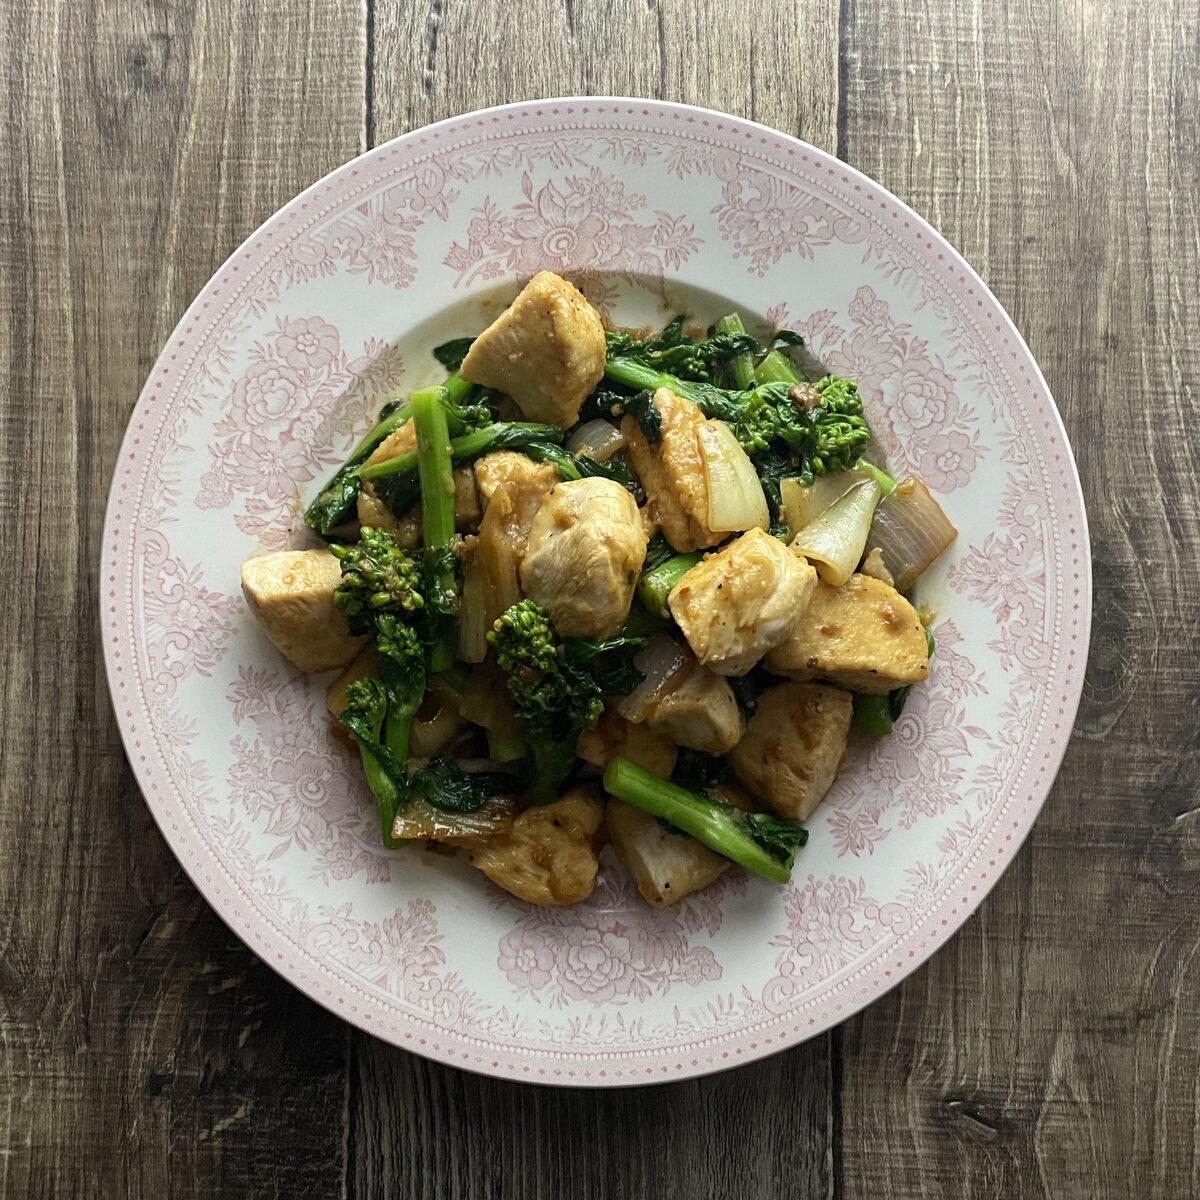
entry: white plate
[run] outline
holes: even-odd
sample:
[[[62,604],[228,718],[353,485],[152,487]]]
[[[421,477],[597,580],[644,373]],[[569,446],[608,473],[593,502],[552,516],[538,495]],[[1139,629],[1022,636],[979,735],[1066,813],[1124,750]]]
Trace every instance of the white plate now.
[[[402,137],[340,168],[283,208],[227,261],[189,309],[155,365],[131,420],[112,487],[104,544],[102,612],[110,683],[127,750],[151,810],[179,859],[213,907],[260,956],[309,995],[365,1030],[429,1057],[498,1076],[606,1086],[696,1075],[766,1055],[822,1031],[888,990],[936,949],[977,905],[1011,859],[1044,800],[1066,746],[1082,685],[1090,620],[1090,568],[1085,514],[1072,456],[1050,394],[1028,350],[994,297],[951,247],[909,208],[851,168],[788,136],[713,112],[652,101],[578,99],[520,104],[459,117]],[[296,676],[257,629],[239,597],[238,566],[250,553],[303,540],[299,497],[311,495],[387,396],[440,377],[428,350],[440,338],[476,331],[514,293],[517,279],[546,267],[574,277],[620,321],[663,320],[682,303],[707,320],[733,308],[800,330],[827,368],[858,380],[875,431],[896,470],[913,469],[941,496],[961,538],[919,590],[937,612],[935,668],[890,738],[853,746],[846,769],[810,824],[811,836],[786,890],[734,873],[665,913],[646,907],[614,861],[588,905],[561,910],[531,908],[499,892],[460,862],[422,851],[383,852],[357,764],[331,739],[320,680]]]

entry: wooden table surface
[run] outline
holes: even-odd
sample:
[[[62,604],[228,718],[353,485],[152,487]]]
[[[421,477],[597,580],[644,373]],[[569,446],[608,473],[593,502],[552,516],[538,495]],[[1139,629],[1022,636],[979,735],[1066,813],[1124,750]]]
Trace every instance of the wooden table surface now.
[[[9,0],[0,37],[6,106],[0,207],[1,537],[9,572],[0,739],[0,1189],[6,1197],[366,1196],[441,1198],[1097,1197],[1200,1197],[1200,432],[1200,7],[1195,0],[821,0],[753,6],[731,0],[286,0]],[[1078,456],[1092,527],[1096,590],[1094,640],[1082,708],[1063,772],[1027,845],[976,916],[929,964],[857,1018],[793,1051],[718,1077],[639,1090],[571,1093],[489,1081],[394,1050],[327,1015],[258,962],[208,909],[170,854],[141,801],[115,731],[97,645],[97,564],[105,494],[123,428],[160,345],[208,275],[267,215],[318,176],[373,144],[449,114],[512,99],[579,93],[641,95],[704,103],[795,133],[866,171],[932,220],[985,276],[1028,340],[1055,392]]]

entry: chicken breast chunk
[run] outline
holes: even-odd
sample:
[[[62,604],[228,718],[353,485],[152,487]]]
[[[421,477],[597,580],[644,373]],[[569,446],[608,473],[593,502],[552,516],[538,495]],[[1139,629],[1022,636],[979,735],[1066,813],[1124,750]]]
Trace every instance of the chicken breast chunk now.
[[[829,790],[845,756],[852,711],[852,696],[842,689],[822,684],[787,682],[767,690],[759,698],[757,708],[744,735],[729,757],[740,783],[782,817],[803,821],[808,818]]]
[[[509,485],[519,485],[535,497],[538,504],[553,487],[559,477],[555,468],[551,464],[536,463],[525,455],[512,451],[495,451],[475,460],[474,472],[479,500],[484,512],[498,487]]]
[[[583,760],[602,769],[616,756],[623,757],[653,774],[666,778],[674,770],[678,749],[670,738],[645,724],[634,723],[624,718],[609,704],[596,726],[583,732],[578,739],[576,754]]]
[[[503,831],[490,837],[485,845],[469,854],[468,861],[504,890],[530,903],[541,905],[577,904],[588,897],[594,888],[599,867],[593,843],[605,812],[594,787],[572,789],[553,804],[531,807],[513,819]]]
[[[752,529],[693,567],[680,580],[668,598],[670,610],[699,661],[717,673],[729,676],[744,676],[770,650],[788,638],[804,612],[818,580],[816,571],[808,562],[791,553],[783,543],[762,530]]]
[[[348,690],[351,684],[366,677],[379,675],[373,645],[367,644],[349,665],[344,668],[326,688],[326,707],[336,722],[348,706]],[[350,736],[343,726],[335,725],[335,731]]]
[[[575,287],[554,273],[543,271],[533,277],[505,312],[476,339],[458,370],[463,379],[503,392],[515,400],[526,420],[570,427],[577,421],[582,402],[603,377],[606,351],[603,324],[597,311]]]
[[[648,541],[632,494],[616,482],[600,477],[558,483],[542,504],[532,522],[519,576],[526,595],[547,610],[559,635],[600,639],[615,635],[626,620]]]
[[[727,535],[707,528],[708,486],[700,449],[698,431],[706,421],[697,405],[662,387],[654,394],[653,403],[661,418],[660,440],[652,446],[636,420],[628,414],[622,419],[621,431],[638,477],[646,493],[648,513],[675,550],[685,552],[718,544]]]
[[[823,678],[856,692],[883,694],[902,686],[923,681],[929,674],[928,648],[924,628],[910,602],[883,581],[857,573],[839,588],[819,581],[806,610],[788,638],[766,656],[770,670],[797,680]]]
[[[242,589],[248,604],[276,648],[301,671],[312,673],[344,667],[361,651],[366,639],[351,636],[343,618],[333,604],[333,593],[342,578],[338,561],[327,549],[313,549],[300,551],[280,551],[247,560],[242,567]]]
[[[464,595],[477,596],[481,605],[484,628],[489,629],[502,612],[522,598],[519,573],[532,521],[558,477],[554,467],[534,463],[525,456],[511,452],[495,452],[475,462],[475,477],[483,512],[477,537],[464,563]]]
[[[616,798],[609,798],[606,814],[609,835],[618,856],[629,870],[643,898],[654,907],[666,907],[709,885],[729,867],[730,863],[691,837],[668,828],[647,813]]]
[[[691,659],[680,669],[661,693],[647,708],[644,718],[651,728],[667,736],[678,745],[717,755],[724,754],[738,744],[743,732],[743,723],[733,690],[725,679]]]

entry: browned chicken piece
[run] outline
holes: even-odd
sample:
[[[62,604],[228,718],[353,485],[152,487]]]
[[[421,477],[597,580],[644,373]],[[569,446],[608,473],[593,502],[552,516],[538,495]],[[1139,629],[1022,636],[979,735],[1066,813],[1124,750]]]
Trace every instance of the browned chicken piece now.
[[[845,757],[852,712],[852,698],[848,691],[824,684],[787,682],[774,687],[759,695],[758,706],[742,738],[729,757],[739,781],[780,816],[801,821],[807,819],[827,793]]]
[[[653,402],[661,417],[661,435],[658,444],[650,445],[633,416],[627,415],[622,419],[621,429],[638,478],[646,493],[648,514],[675,550],[685,552],[718,544],[727,535],[707,528],[708,488],[697,432],[706,421],[697,405],[662,387],[654,395]]]
[[[347,690],[351,684],[365,677],[378,675],[378,671],[373,646],[368,643],[349,665],[344,668],[328,686],[326,692],[326,703],[327,709],[337,722],[348,705]],[[335,729],[343,732],[341,725],[335,725]]]
[[[471,465],[456,467],[453,472],[454,486],[454,504],[456,529],[460,532],[474,532],[478,527],[482,514],[482,508],[474,471]]]
[[[689,655],[689,660],[675,675],[659,697],[646,710],[645,721],[653,729],[667,736],[678,745],[717,755],[725,754],[737,745],[743,734],[743,723],[734,693],[727,680],[701,665]]]
[[[666,907],[709,885],[729,867],[729,861],[713,852],[690,836],[672,830],[647,813],[616,798],[609,798],[606,816],[609,835],[617,855],[629,870],[643,898],[654,907]]]
[[[928,648],[924,628],[913,606],[894,589],[880,580],[857,573],[839,588],[819,582],[803,615],[789,638],[768,654],[766,664],[774,672],[799,680],[822,678],[856,692],[884,694],[902,686],[923,681],[929,674]]]
[[[484,628],[489,629],[501,614],[522,598],[519,571],[533,519],[558,477],[553,467],[535,464],[524,456],[508,452],[498,452],[477,460],[475,474],[484,513],[473,549],[464,564],[464,593],[481,596]]]
[[[468,861],[504,890],[534,905],[568,905],[584,901],[594,889],[598,869],[595,842],[605,812],[596,787],[582,787],[573,789],[551,804],[532,807],[516,817],[507,828],[489,838],[485,845],[469,853]]]
[[[525,455],[512,451],[496,451],[477,459],[473,465],[478,495],[484,514],[493,495],[499,487],[518,484],[536,500],[534,511],[559,479],[557,471],[551,464],[536,463]]]
[[[544,271],[534,275],[507,310],[476,338],[458,371],[462,378],[509,395],[518,405],[526,421],[556,424],[566,428],[576,423],[583,400],[603,377],[606,349],[601,316],[573,285],[553,273]]]
[[[873,547],[865,556],[860,568],[862,574],[879,580],[894,588],[895,581],[884,562],[882,553],[879,547]]]
[[[699,563],[682,577],[667,600],[672,614],[700,662],[721,675],[744,676],[770,650],[788,638],[801,617],[817,584],[817,572],[808,562],[790,552],[783,543],[760,529],[751,529]]]
[[[410,550],[421,544],[421,510],[419,504],[411,506],[401,517],[397,517],[378,495],[373,481],[361,481],[357,504],[357,514],[360,526],[382,529],[392,533],[400,546]],[[454,499],[456,529],[460,532],[473,532],[478,526],[481,514],[480,500],[473,471],[469,465],[454,469],[455,495]]]
[[[677,756],[677,748],[670,738],[643,723],[636,724],[621,717],[610,704],[605,709],[597,725],[581,734],[575,751],[582,760],[603,769],[613,757],[621,756],[648,771],[663,778],[668,777],[674,769]]]
[[[413,422],[409,419],[399,426],[381,442],[369,456],[366,461],[369,466],[415,451],[417,447],[416,436]]]
[[[398,545],[406,549],[412,549],[421,544],[420,506],[414,506],[398,518],[377,494],[373,482],[361,481],[357,504],[357,514],[360,526],[381,529],[392,533]]]
[[[527,547],[521,563],[520,580],[525,594],[548,612],[557,632],[564,637],[604,638],[614,636],[626,620],[645,555],[647,541],[637,506],[631,494],[617,482],[602,478],[585,478],[556,484],[539,509],[531,525]]]
[[[301,671],[312,673],[342,668],[360,652],[366,639],[350,635],[344,619],[334,606],[333,594],[342,576],[337,558],[326,549],[279,551],[247,560],[241,569],[242,589],[248,604],[276,648]]]

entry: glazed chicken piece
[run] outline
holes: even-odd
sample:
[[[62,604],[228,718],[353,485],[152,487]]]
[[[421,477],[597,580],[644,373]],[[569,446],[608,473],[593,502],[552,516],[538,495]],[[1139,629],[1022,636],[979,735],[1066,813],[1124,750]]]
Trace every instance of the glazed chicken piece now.
[[[759,529],[751,529],[691,569],[680,580],[667,599],[672,614],[700,662],[721,675],[744,676],[769,651],[788,638],[804,612],[817,582],[817,573],[809,563],[788,550],[779,540]]]
[[[766,665],[774,672],[796,680],[825,679],[853,691],[882,695],[902,686],[923,681],[929,674],[928,647],[924,627],[911,603],[883,581],[864,574],[855,574],[840,588],[819,581],[808,606],[788,638],[768,654]]]
[[[663,778],[669,777],[675,766],[678,748],[669,737],[645,724],[628,721],[618,713],[610,702],[596,726],[580,735],[576,748],[577,757],[602,769],[616,756],[623,757],[646,770]]]
[[[467,860],[501,888],[530,903],[541,905],[568,905],[584,901],[593,891],[599,867],[594,842],[605,813],[595,787],[582,787],[573,789],[551,804],[532,807],[515,817],[507,827],[469,855]]]
[[[420,534],[419,521],[414,520],[411,513],[399,519],[378,496],[373,482],[368,480],[361,483],[357,503],[357,513],[360,526],[383,529],[398,535],[398,541],[407,548],[411,548],[419,543]],[[366,462],[371,465],[414,451],[416,447],[416,438],[412,421],[408,420],[399,426],[371,453]]]
[[[278,650],[301,671],[312,673],[344,667],[361,651],[366,639],[351,636],[344,619],[334,606],[333,594],[342,577],[338,560],[326,549],[279,551],[247,560],[241,568],[242,590],[249,606]]]
[[[536,273],[505,312],[476,338],[458,371],[463,379],[503,392],[517,403],[526,421],[557,424],[565,428],[576,423],[582,402],[603,377],[606,350],[603,325],[599,314],[573,285],[551,272]]]
[[[629,870],[643,898],[654,907],[666,907],[709,885],[729,867],[730,862],[691,837],[672,830],[647,813],[616,798],[610,798],[607,805],[606,818],[610,838],[617,855]]]
[[[360,484],[357,506],[357,514],[360,526],[383,529],[393,534],[398,545],[411,550],[421,544],[421,509],[419,504],[414,504],[401,516],[397,517],[386,503],[380,498],[372,481],[364,480]],[[472,532],[477,529],[481,514],[480,500],[471,466],[461,466],[453,471],[455,490],[455,525],[459,532]]]
[[[689,655],[687,661],[647,709],[645,719],[652,729],[667,736],[677,745],[716,755],[725,754],[737,745],[743,734],[743,722],[733,690],[725,679],[700,664]]]
[[[326,705],[327,709],[336,722],[348,706],[347,692],[350,685],[360,679],[379,674],[373,646],[368,644],[335,678],[328,686],[326,692]],[[349,738],[349,733],[339,724],[335,724],[334,729]]]
[[[479,501],[484,512],[498,488],[509,485],[517,485],[528,491],[538,504],[551,489],[560,477],[553,465],[536,463],[526,455],[513,451],[495,451],[475,460],[474,473]]]
[[[480,618],[485,632],[505,610],[522,598],[519,571],[532,521],[559,476],[552,466],[534,463],[523,455],[503,450],[478,459],[474,466],[476,484],[483,511],[477,537],[464,556],[464,594],[480,597],[478,603],[471,606],[482,614]],[[483,656],[478,648],[468,661],[480,661]],[[474,641],[478,647],[482,647],[481,634]]]
[[[654,395],[653,402],[661,417],[661,439],[653,445],[647,440],[635,418],[627,414],[622,420],[621,431],[638,477],[646,493],[648,514],[675,550],[685,552],[716,545],[727,535],[707,528],[708,490],[698,431],[706,421],[697,405],[661,387]]]
[[[601,638],[614,636],[627,619],[648,540],[633,496],[616,482],[599,477],[556,483],[533,519],[519,575],[525,594],[548,612],[558,634],[568,637]]]
[[[415,451],[417,443],[413,422],[410,418],[394,429],[372,452],[366,460],[367,465],[373,465]]]
[[[808,818],[829,790],[845,757],[852,712],[852,696],[842,689],[823,684],[787,682],[776,686],[759,695],[757,708],[741,740],[728,757],[740,782],[754,795],[762,799],[779,816],[801,821]]]

